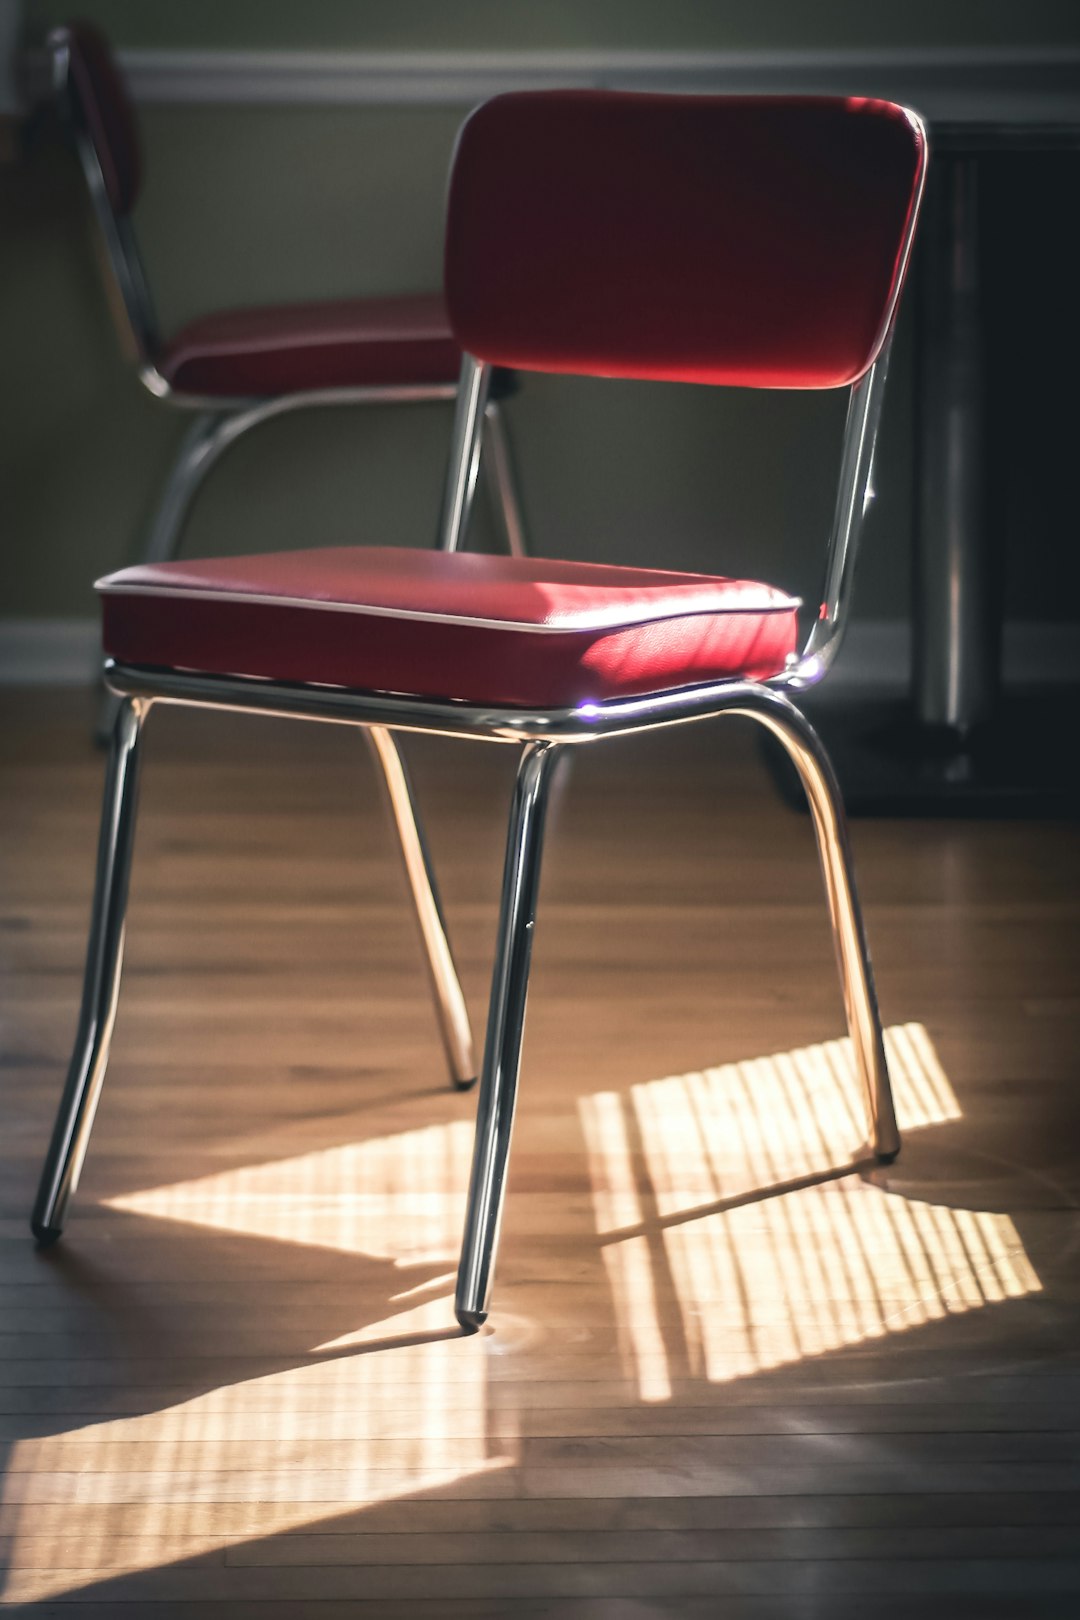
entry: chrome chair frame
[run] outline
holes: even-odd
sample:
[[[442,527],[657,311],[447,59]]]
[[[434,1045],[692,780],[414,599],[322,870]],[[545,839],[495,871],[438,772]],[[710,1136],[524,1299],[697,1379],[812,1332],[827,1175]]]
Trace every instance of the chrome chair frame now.
[[[872,366],[850,389],[836,502],[818,613],[802,650],[770,681],[725,680],[569,709],[526,710],[134,667],[107,662],[106,681],[119,700],[108,766],[86,972],[75,1046],[30,1225],[40,1242],[58,1238],[83,1165],[104,1077],[118,1000],[128,883],[133,848],[141,739],[146,718],[155,703],[272,714],[363,728],[382,767],[399,832],[452,1071],[460,1084],[469,1083],[472,1035],[397,740],[397,733],[419,732],[515,745],[521,750],[510,813],[472,1166],[454,1310],[463,1331],[475,1332],[487,1318],[502,1213],[519,1073],[547,803],[556,764],[565,749],[619,735],[734,714],[764,726],[788,752],[806,794],[816,836],[855,1067],[866,1095],[869,1146],[882,1162],[896,1157],[900,1143],[842,799],[828,758],[812,726],[784,693],[816,684],[837,655],[848,614],[859,540],[872,493],[872,470],[897,303],[918,216],[918,197],[911,209],[892,302],[885,312]],[[463,360],[439,537],[440,547],[456,550],[465,533],[477,479],[485,423],[490,421],[491,367],[467,355]]]
[[[417,732],[516,745],[521,752],[510,813],[495,956],[477,1114],[477,1128],[454,1310],[463,1331],[476,1331],[487,1317],[503,1204],[519,1072],[547,802],[555,764],[565,749],[619,735],[734,714],[755,720],[777,738],[793,762],[807,796],[817,842],[855,1067],[866,1094],[869,1146],[882,1162],[896,1157],[900,1144],[883,1044],[880,1018],[840,792],[826,754],[811,725],[783,692],[817,682],[836,653],[846,617],[859,536],[870,497],[870,479],[894,314],[890,309],[878,360],[850,393],[835,517],[828,550],[820,611],[802,652],[770,682],[729,680],[563,710],[530,711],[148,669],[107,663],[106,682],[120,700],[109,760],[87,966],[75,1048],[31,1223],[39,1242],[55,1241],[78,1183],[103,1082],[118,998],[129,869],[134,837],[140,745],[145,718],[156,703],[279,715],[366,729],[384,766],[400,829],[448,1051],[471,1050],[468,1021],[405,776],[396,773],[396,733]],[[439,543],[451,551],[460,544],[474,493],[491,371],[467,355],[462,372]]]

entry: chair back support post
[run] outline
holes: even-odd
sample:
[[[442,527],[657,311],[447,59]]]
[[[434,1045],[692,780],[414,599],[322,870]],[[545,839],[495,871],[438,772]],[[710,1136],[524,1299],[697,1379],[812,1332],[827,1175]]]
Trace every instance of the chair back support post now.
[[[458,389],[445,489],[437,539],[438,549],[452,552],[458,550],[465,534],[478,476],[484,420],[491,380],[491,368],[466,353],[463,357]]]
[[[845,424],[835,510],[817,616],[802,651],[788,671],[778,678],[778,683],[799,689],[813,685],[825,675],[840,649],[849,613],[860,540],[865,518],[874,497],[872,474],[893,333],[891,329],[873,365],[851,388]]]
[[[156,314],[129,215],[114,206],[90,124],[75,85],[71,69],[71,38],[69,29],[56,29],[49,37],[52,66],[52,87],[64,122],[71,130],[105,253],[106,283],[109,305],[125,348],[139,364],[152,369],[159,342]]]
[[[901,291],[906,277],[925,188],[928,143],[925,126],[912,115],[924,149],[899,255],[895,287],[883,320],[883,332],[873,365],[852,385],[844,432],[837,497],[818,614],[801,655],[782,678],[783,684],[799,689],[816,684],[829,670],[842,644],[852,596],[859,544],[865,517],[874,498],[873,469],[885,387]]]

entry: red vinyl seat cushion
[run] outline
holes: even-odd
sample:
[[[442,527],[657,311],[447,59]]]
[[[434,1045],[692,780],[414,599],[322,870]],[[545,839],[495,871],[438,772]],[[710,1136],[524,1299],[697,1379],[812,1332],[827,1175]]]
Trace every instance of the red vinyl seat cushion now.
[[[158,361],[158,370],[177,392],[215,397],[260,397],[328,388],[457,383],[462,354],[452,335],[442,296],[434,294],[241,309],[214,313],[193,321],[170,341]]]
[[[770,586],[729,578],[586,563],[405,549],[349,547],[132,567],[101,580],[106,654],[125,664],[514,707],[559,708],[726,678],[766,678],[780,671],[795,647],[797,601]]]

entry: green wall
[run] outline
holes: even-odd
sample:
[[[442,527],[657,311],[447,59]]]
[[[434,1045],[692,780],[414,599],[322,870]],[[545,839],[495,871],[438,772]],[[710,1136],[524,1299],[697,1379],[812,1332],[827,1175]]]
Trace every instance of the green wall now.
[[[75,14],[95,19],[122,46],[331,49],[336,48],[450,50],[584,48],[657,49],[826,48],[1076,42],[1080,32],[1075,0],[911,0],[888,5],[872,0],[652,0],[413,0],[306,0],[302,5],[278,0],[189,0],[170,6],[154,0],[79,0]],[[72,11],[55,0],[33,0],[32,13],[61,20]]]
[[[164,329],[227,305],[424,289],[438,284],[443,183],[460,111],[426,108],[153,106],[142,110],[147,182],[135,219]],[[88,615],[94,576],[131,559],[185,419],[144,394],[116,347],[101,291],[80,176],[53,126],[35,129],[22,164],[0,170],[0,483],[5,532],[0,617]],[[535,549],[557,554],[757,573],[814,597],[820,540],[828,529],[842,401],[534,377],[508,407]],[[783,36],[768,32],[761,5],[653,4],[339,4],[191,3],[167,8],[134,0],[83,0],[79,12],[99,19],[122,45],[398,48],[573,46],[665,47],[1066,38],[1080,6],[990,4],[904,8],[891,33],[880,8],[840,4],[786,8]],[[327,543],[427,543],[435,522],[449,426],[447,407],[305,412],[258,429],[215,469],[191,520],[186,549],[211,553]],[[859,614],[887,618],[907,611],[911,523],[911,307],[904,309],[877,483],[881,494],[858,592]],[[1054,526],[1054,476],[1003,491],[999,509],[1031,548],[1032,497],[1039,533]],[[1065,239],[1022,171],[1012,179],[1013,198]],[[1010,599],[1020,614],[1044,611],[1016,570]],[[37,25],[64,14],[55,3],[30,8]],[[1024,404],[1009,431],[1019,436],[1030,412]],[[1066,612],[1056,592],[1048,613]]]

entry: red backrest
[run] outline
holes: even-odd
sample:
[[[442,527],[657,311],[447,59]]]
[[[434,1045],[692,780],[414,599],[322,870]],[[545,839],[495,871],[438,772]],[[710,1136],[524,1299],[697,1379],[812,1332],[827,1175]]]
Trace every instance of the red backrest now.
[[[75,111],[95,148],[111,206],[117,214],[126,214],[134,206],[140,186],[140,160],[137,121],[124,83],[105,37],[88,22],[73,22],[57,33],[55,40],[69,51],[68,84]]]
[[[739,98],[559,91],[502,95],[474,111],[459,136],[449,189],[445,288],[455,336],[465,350],[483,360],[520,369],[772,387],[819,388],[852,383],[874,362],[902,281],[926,162],[925,136],[917,117],[890,103],[848,99]]]

